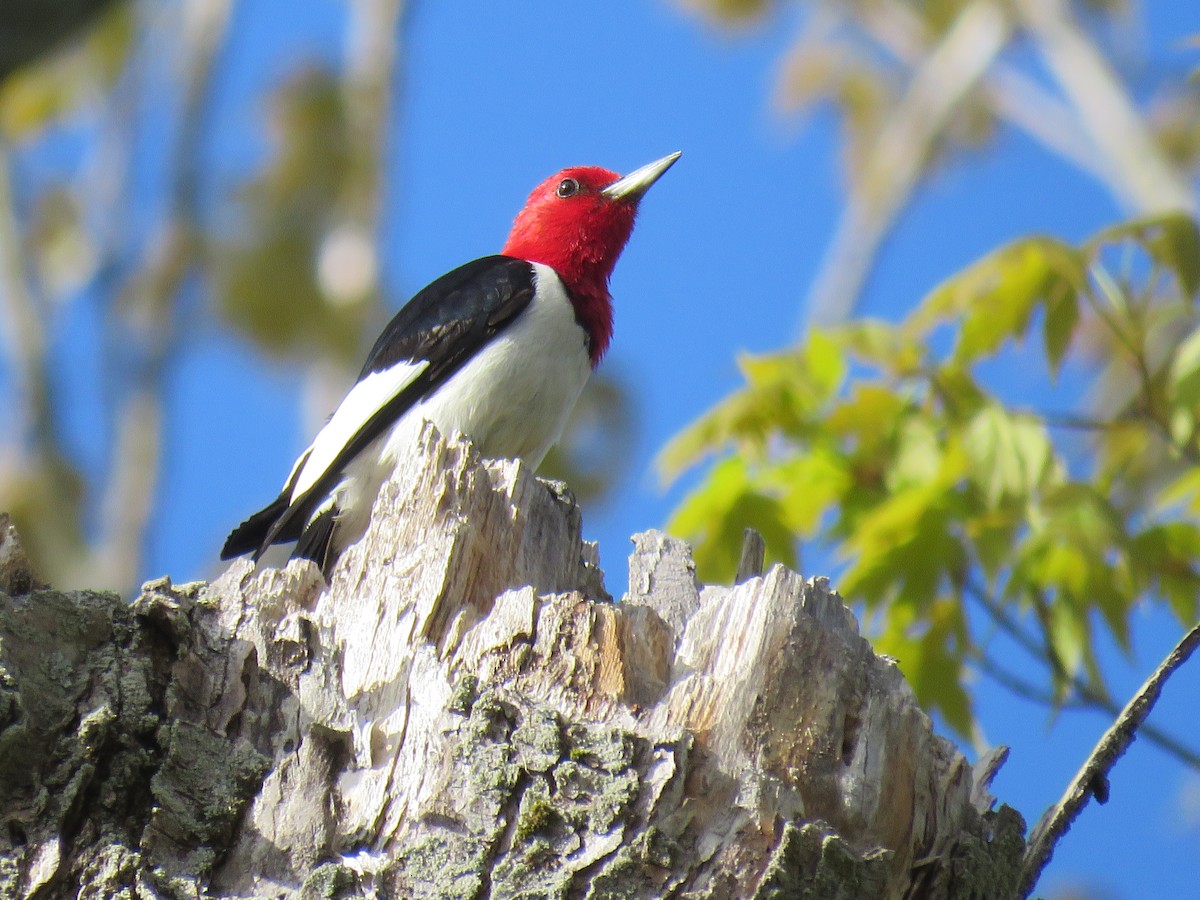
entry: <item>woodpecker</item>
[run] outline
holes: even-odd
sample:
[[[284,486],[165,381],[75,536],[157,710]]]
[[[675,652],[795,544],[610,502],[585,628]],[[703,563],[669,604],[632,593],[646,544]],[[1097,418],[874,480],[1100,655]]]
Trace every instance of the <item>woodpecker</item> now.
[[[615,264],[631,234],[640,198],[682,155],[676,151],[625,176],[592,166],[566,168],[536,186],[516,218],[500,254],[471,261],[430,283],[403,306],[379,336],[351,390],[294,465],[279,497],[234,529],[221,551],[222,560],[253,552],[256,563],[271,545],[297,542],[291,556],[315,560],[327,577],[341,552],[364,533],[378,491],[426,419],[444,434],[464,433],[486,457],[522,458],[536,469],[558,437],[589,376],[609,346],[613,330],[613,310],[608,285]]]

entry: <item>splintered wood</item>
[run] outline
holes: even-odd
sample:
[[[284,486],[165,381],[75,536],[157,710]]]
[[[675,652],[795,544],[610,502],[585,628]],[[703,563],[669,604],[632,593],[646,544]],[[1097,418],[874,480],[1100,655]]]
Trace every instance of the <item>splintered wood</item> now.
[[[1013,896],[1023,847],[1023,822],[1006,806],[994,812],[988,788],[998,756],[974,773],[951,743],[935,735],[896,664],[875,655],[836,593],[779,566],[764,572],[749,552],[744,582],[731,587],[698,584],[687,545],[657,532],[635,535],[626,597],[610,600],[569,490],[537,480],[522,463],[480,460],[470,446],[427,429],[379,497],[367,535],[338,562],[328,585],[309,561],[256,570],[244,559],[211,584],[149,583],[131,607],[115,595],[38,589],[0,520],[0,818],[0,897],[428,898],[434,900],[533,898],[1005,898]]]
[[[841,878],[849,896],[906,896],[963,884],[964,835],[974,856],[992,857],[991,827],[971,801],[974,779],[961,753],[931,730],[896,665],[873,654],[850,612],[822,579],[810,583],[780,566],[735,587],[698,585],[686,545],[656,532],[636,536],[627,597],[610,603],[569,494],[539,481],[520,463],[481,461],[464,442],[445,442],[429,428],[418,451],[383,490],[369,534],[341,560],[326,591],[308,562],[258,574],[241,562],[208,590],[221,606],[237,610],[237,632],[292,690],[285,701],[290,738],[251,805],[230,860],[214,874],[214,885],[232,893],[263,894],[304,880],[313,860],[337,860],[358,888],[414,897],[533,896],[787,896]],[[306,645],[303,652],[279,652],[280,644]],[[322,752],[308,752],[315,734]]]

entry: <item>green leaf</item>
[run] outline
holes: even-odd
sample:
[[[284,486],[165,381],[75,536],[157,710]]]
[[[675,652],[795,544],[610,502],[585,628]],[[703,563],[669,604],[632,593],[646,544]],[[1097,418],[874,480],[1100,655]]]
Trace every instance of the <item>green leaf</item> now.
[[[1130,554],[1145,581],[1155,583],[1182,626],[1194,625],[1200,608],[1200,571],[1197,567],[1200,556],[1200,526],[1193,522],[1173,521],[1154,525],[1143,530],[1131,540]]]
[[[1037,304],[1060,305],[1086,285],[1086,266],[1082,254],[1073,247],[1051,238],[1040,237],[1020,240],[989,255],[943,283],[926,298],[914,318],[916,323],[957,317],[961,323],[954,357],[961,362],[971,362],[994,353],[1006,340],[1023,338]],[[1062,322],[1057,322],[1055,337],[1061,341]],[[1061,320],[1063,313],[1060,308],[1055,315]]]
[[[970,517],[964,524],[964,530],[990,584],[1014,557],[1019,526],[1024,521],[1009,510],[990,508]]]
[[[852,481],[844,456],[826,449],[820,448],[785,460],[769,469],[764,475],[764,482],[778,493],[786,523],[791,530],[801,536],[813,535],[825,516],[841,499]]]
[[[981,488],[988,503],[994,507],[1006,500],[1025,500],[1048,478],[1060,473],[1046,429],[1041,421],[1031,416],[1010,413],[995,403],[982,409],[969,423],[964,434],[964,445],[970,464],[971,479]]]
[[[1079,321],[1079,301],[1077,293],[1073,290],[1056,292],[1047,298],[1043,328],[1043,338],[1045,350],[1052,374],[1057,375],[1067,352]]]
[[[752,526],[765,537],[769,559],[792,567],[796,565],[795,536],[788,526],[785,509],[777,499],[760,491],[743,457],[730,456],[718,462],[704,482],[684,500],[668,524],[667,529],[694,542],[698,575],[706,581],[729,582],[735,573],[740,554],[744,529]]]
[[[1176,349],[1171,362],[1169,384],[1173,393],[1172,402],[1190,412],[1200,411],[1200,329],[1196,329],[1182,341]]]
[[[1067,675],[1072,677],[1079,672],[1090,642],[1090,628],[1086,614],[1061,594],[1048,608],[1048,638]]]
[[[920,333],[914,334],[917,328],[904,325],[899,326],[878,320],[865,319],[851,322],[841,326],[840,335],[846,350],[861,360],[901,378],[916,375],[924,365],[927,348],[921,339],[926,336]]]
[[[1097,490],[1094,485],[1075,482],[1047,487],[1042,498],[1042,511],[1046,517],[1043,527],[1050,538],[1084,549],[1098,557],[1104,556],[1110,549],[1123,541],[1125,531],[1123,518],[1114,507],[1110,498]]]
[[[891,602],[923,609],[930,604],[946,581],[957,582],[965,570],[968,558],[956,533],[956,514],[960,501],[950,486],[938,482],[904,489],[861,515],[841,547],[855,560],[842,577],[841,586],[846,596],[863,600],[869,607]]]
[[[1142,246],[1153,259],[1174,273],[1185,299],[1194,299],[1200,287],[1200,231],[1195,220],[1183,212],[1176,211],[1139,218],[1105,229],[1088,242],[1095,247],[1108,243],[1118,243],[1125,240],[1133,240]]]

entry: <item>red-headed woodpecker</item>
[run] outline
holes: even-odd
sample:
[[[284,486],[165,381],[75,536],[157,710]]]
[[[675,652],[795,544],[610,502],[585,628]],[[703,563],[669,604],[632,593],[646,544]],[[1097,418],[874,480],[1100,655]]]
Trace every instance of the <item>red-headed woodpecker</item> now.
[[[396,314],[375,343],[354,386],[295,464],[278,499],[234,529],[222,549],[222,560],[253,551],[256,561],[273,544],[297,542],[292,555],[312,559],[328,574],[341,551],[364,532],[377,492],[425,419],[445,434],[465,433],[486,457],[521,457],[535,468],[558,438],[587,379],[609,346],[614,320],[607,282],[630,235],[641,196],[682,155],[676,152],[623,177],[599,167],[566,168],[537,186],[516,218],[500,255],[481,258],[449,272],[420,291]]]

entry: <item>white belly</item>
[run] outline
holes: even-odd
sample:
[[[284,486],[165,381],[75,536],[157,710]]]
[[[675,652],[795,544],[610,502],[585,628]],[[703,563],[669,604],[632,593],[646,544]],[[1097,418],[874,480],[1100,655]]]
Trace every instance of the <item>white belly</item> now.
[[[390,461],[411,436],[409,429],[427,419],[448,436],[460,432],[468,436],[486,457],[520,457],[536,468],[558,438],[592,370],[584,331],[575,320],[574,310],[558,277],[551,268],[535,264],[537,287],[535,298],[518,318],[442,386],[412,409],[405,418],[416,422],[401,421],[388,438],[384,454]]]
[[[535,469],[559,437],[592,369],[584,330],[576,321],[574,310],[559,277],[548,267],[536,263],[536,296],[518,319],[490,342],[444,384],[418,404],[350,463],[332,499],[342,510],[339,520],[337,544],[355,540],[365,527],[378,489],[390,474],[400,453],[414,441],[423,421],[432,421],[444,435],[466,434],[485,457],[522,458]]]

